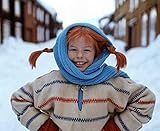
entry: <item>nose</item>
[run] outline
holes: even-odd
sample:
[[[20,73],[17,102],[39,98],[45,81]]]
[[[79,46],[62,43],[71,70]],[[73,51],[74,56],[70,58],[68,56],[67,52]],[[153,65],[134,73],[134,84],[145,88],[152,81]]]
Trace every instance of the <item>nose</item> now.
[[[77,56],[77,58],[83,58],[83,52],[82,51],[78,51]]]

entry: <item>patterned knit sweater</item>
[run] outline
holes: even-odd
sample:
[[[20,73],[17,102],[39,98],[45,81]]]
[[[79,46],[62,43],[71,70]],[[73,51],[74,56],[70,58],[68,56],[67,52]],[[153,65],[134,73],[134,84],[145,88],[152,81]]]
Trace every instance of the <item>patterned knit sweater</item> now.
[[[142,126],[142,124],[146,123],[151,119],[154,107],[155,101],[155,95],[146,87],[142,85],[138,84],[127,78],[117,77],[118,78],[113,78],[103,83],[97,85],[84,87],[83,88],[82,110],[80,111],[78,107],[78,91],[81,85],[75,85],[65,80],[59,71],[53,71],[38,78],[31,83],[29,83],[22,87],[17,91],[13,93],[11,100],[12,107],[18,118],[21,123],[31,131],[37,131],[44,122],[50,117],[59,127],[63,131],[100,131],[106,123],[110,117],[114,117],[115,122],[122,131],[134,131],[139,130]]]

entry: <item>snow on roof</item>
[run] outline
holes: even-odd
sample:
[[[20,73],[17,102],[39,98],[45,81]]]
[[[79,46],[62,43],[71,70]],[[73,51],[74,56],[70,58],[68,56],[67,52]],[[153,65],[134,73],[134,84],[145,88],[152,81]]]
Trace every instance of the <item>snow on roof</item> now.
[[[45,2],[46,1],[41,0],[37,0],[41,6],[42,5],[54,18],[57,14],[56,10]]]

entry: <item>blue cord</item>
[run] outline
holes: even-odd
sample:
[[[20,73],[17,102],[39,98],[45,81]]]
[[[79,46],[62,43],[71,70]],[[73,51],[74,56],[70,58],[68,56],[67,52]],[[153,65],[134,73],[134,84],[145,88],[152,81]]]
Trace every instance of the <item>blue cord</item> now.
[[[82,110],[83,98],[83,86],[80,85],[80,87],[78,93],[78,107],[80,111]]]

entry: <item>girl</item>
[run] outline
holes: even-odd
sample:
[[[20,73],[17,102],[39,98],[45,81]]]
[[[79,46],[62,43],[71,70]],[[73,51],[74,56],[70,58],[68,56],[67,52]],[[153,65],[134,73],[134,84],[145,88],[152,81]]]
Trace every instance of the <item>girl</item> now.
[[[63,30],[59,36],[53,49],[46,48],[43,50],[37,51],[32,53],[29,59],[31,66],[36,67],[36,60],[42,52],[54,52],[54,57],[60,70],[55,70],[38,78],[32,82],[25,85],[12,94],[11,101],[12,107],[20,122],[31,131],[57,131],[59,130],[66,131],[135,131],[140,129],[144,123],[148,123],[151,119],[155,102],[155,95],[146,87],[144,85],[138,84],[131,80],[126,73],[121,71],[120,68],[123,68],[126,64],[126,57],[121,53],[116,51],[115,48],[104,33],[100,31],[97,27],[87,23],[75,23]],[[110,54],[115,54],[117,62],[116,68],[103,63]]]

